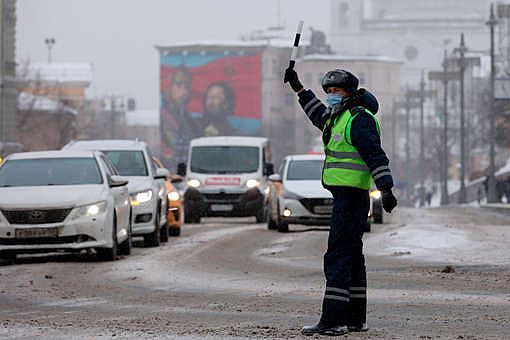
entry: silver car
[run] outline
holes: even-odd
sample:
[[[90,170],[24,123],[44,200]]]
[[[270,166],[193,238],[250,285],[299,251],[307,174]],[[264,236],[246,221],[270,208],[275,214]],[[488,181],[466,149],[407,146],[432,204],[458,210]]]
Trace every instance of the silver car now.
[[[144,246],[159,246],[161,242],[168,241],[167,200],[167,192],[164,180],[169,173],[167,169],[155,167],[152,161],[152,156],[145,142],[129,140],[91,140],[89,141],[74,141],[65,146],[62,150],[97,150],[103,152],[107,158],[111,161],[121,176],[126,177],[129,181],[128,187],[132,209],[132,233],[136,236],[144,236]]]
[[[52,151],[11,154],[0,167],[0,258],[12,260],[20,253],[45,253],[57,250],[72,251],[79,251],[83,249],[95,249],[103,260],[115,260],[118,252],[122,254],[129,254],[131,250],[130,225],[130,207],[127,186],[127,180],[117,175],[104,155],[98,152]]]

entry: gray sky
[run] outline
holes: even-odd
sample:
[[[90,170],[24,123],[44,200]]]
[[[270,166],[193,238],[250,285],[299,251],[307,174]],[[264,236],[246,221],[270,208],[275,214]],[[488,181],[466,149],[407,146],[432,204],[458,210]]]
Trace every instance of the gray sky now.
[[[18,0],[17,17],[17,60],[47,61],[47,51],[44,41],[44,37],[53,37],[57,40],[53,52],[53,60],[61,62],[92,62],[94,66],[94,81],[87,94],[96,96],[115,93],[135,97],[139,109],[158,109],[159,104],[158,89],[158,53],[152,46],[194,40],[233,40],[255,29],[262,29],[277,23],[277,0],[186,0],[182,1],[172,0]],[[329,27],[329,0],[281,0],[281,20],[289,26],[292,32],[299,19],[305,20],[305,28],[309,26],[327,31]]]

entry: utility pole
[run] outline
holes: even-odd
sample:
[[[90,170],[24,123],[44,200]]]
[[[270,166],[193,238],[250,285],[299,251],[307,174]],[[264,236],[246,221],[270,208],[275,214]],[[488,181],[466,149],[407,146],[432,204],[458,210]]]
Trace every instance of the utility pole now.
[[[424,133],[424,111],[425,91],[425,87],[424,72],[423,69],[421,73],[420,90],[420,159],[419,163],[420,171],[419,169],[420,181],[420,207],[423,207],[425,204],[425,190],[424,183],[425,175],[424,146],[425,142]]]
[[[4,42],[5,26],[5,11],[4,0],[0,0],[0,142],[4,142],[6,131],[5,127],[4,108],[4,75],[5,65],[4,56],[5,46]]]
[[[443,135],[443,158],[442,171],[441,200],[441,205],[445,205],[449,204],[448,191],[448,70],[447,49],[445,48],[444,52],[443,69],[444,77],[443,81],[444,87],[444,98]]]
[[[411,200],[411,189],[413,188],[412,184],[411,175],[411,171],[410,148],[410,125],[411,103],[411,99],[408,90],[406,93],[405,105],[406,113],[406,143],[405,147],[406,159],[406,174],[407,184],[406,188],[407,188],[406,192],[407,200],[410,204]]]
[[[495,172],[495,110],[494,106],[495,86],[495,73],[494,52],[495,48],[494,39],[494,30],[497,23],[494,13],[494,7],[491,3],[490,10],[490,17],[487,24],[490,28],[490,54],[491,58],[490,77],[489,110],[490,130],[489,135],[490,147],[489,158],[488,189],[487,201],[490,203],[497,203]]]
[[[464,84],[465,62],[465,54],[467,50],[464,39],[464,35],[465,34],[461,33],[461,39],[459,48],[456,49],[459,54],[460,88],[460,182],[459,203],[466,203],[467,201],[465,183],[465,123],[464,100]]]

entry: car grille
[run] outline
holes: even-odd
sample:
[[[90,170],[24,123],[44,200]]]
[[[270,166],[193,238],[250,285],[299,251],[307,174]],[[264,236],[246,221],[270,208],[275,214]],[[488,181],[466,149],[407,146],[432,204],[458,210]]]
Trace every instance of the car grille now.
[[[53,237],[48,237],[26,238],[0,238],[0,245],[34,245],[55,244],[78,243],[92,241],[96,240],[86,235],[71,235],[73,236]]]
[[[318,206],[330,206],[333,204],[333,200],[330,198],[304,198],[299,200],[299,201],[307,210],[313,214],[317,214],[330,215],[330,213],[319,213],[315,211],[315,207]]]
[[[242,194],[232,193],[204,193],[203,195],[205,203],[233,203],[240,202]]]
[[[2,210],[3,214],[10,224],[43,224],[58,223],[63,222],[68,215],[72,209],[71,208],[67,209],[38,210]]]

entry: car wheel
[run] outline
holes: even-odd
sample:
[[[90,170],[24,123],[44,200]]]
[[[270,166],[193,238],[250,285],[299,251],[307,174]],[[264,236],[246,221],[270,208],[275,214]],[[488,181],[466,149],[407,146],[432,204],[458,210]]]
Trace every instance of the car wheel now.
[[[15,263],[16,259],[16,254],[11,252],[5,251],[1,252],[0,253],[0,265],[11,265]]]
[[[191,223],[198,224],[202,223],[201,222],[201,217],[199,213],[197,212],[191,214]]]
[[[265,223],[267,215],[265,207],[263,207],[257,212],[256,217],[256,223]]]
[[[112,247],[108,248],[98,248],[97,251],[98,259],[102,261],[115,261],[117,257],[118,248],[117,233],[117,219],[115,214],[114,217],[112,227]]]
[[[119,254],[122,255],[129,255],[131,254],[132,246],[132,220],[131,213],[129,219],[128,232],[128,236],[126,240],[119,246]]]
[[[201,221],[201,217],[199,212],[195,211],[194,211],[189,207],[188,207],[184,209],[184,222],[187,223],[198,223],[198,225]]]
[[[161,230],[160,233],[161,233],[160,238],[162,243],[168,242],[169,236],[169,228],[168,223],[165,223],[165,224]]]
[[[288,232],[289,230],[289,225],[287,222],[283,222],[281,219],[281,217],[279,214],[280,208],[278,202],[277,210],[278,214],[277,215],[277,219],[276,224],[278,232]]]
[[[278,231],[279,232],[284,233],[289,231],[289,224],[285,222],[284,224],[284,222],[280,222],[277,227]]]
[[[277,228],[277,223],[273,220],[272,215],[269,210],[268,208],[267,210],[267,229],[270,230],[276,230]]]
[[[173,237],[175,237],[180,236],[181,232],[181,228],[169,228],[169,235]]]
[[[149,247],[155,247],[160,246],[161,242],[161,237],[160,222],[159,211],[154,219],[155,230],[151,233],[146,235],[144,235],[144,246]]]

